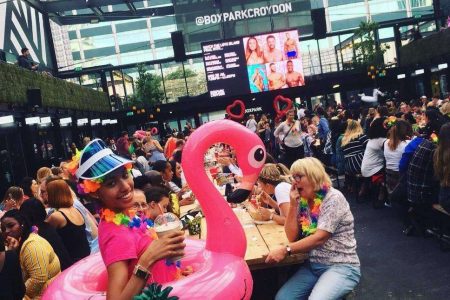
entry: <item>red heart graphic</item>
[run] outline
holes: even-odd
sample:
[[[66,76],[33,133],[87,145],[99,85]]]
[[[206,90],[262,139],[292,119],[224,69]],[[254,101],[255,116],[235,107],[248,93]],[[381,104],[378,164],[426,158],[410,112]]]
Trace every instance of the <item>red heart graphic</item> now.
[[[245,112],[245,105],[243,101],[241,100],[235,100],[234,102],[226,107],[226,111],[230,118],[232,119],[239,120],[243,119]],[[236,115],[237,114],[233,114],[231,110],[237,106],[241,107],[240,108],[240,114]]]
[[[275,97],[273,101],[273,107],[277,115],[277,116],[281,117],[285,115],[291,109],[292,109],[293,104],[292,100],[281,95],[279,95]],[[282,110],[280,110],[281,104],[280,102],[284,102],[286,105],[286,107]]]

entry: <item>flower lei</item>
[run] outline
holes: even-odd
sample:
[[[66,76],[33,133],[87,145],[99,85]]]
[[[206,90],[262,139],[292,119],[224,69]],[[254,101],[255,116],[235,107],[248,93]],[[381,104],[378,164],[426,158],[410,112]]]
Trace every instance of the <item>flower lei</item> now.
[[[316,232],[318,219],[319,218],[320,208],[323,200],[329,189],[329,186],[325,186],[317,192],[315,197],[313,201],[314,201],[313,207],[311,209],[309,206],[308,200],[302,197],[300,199],[299,213],[298,218],[298,222],[301,228],[301,237],[305,237],[310,235]]]
[[[111,210],[107,209],[102,209],[100,212],[100,219],[108,222],[116,224],[118,226],[124,226],[130,229],[136,229],[144,231],[153,239],[151,240],[157,240],[158,236],[153,228],[154,224],[153,220],[149,219],[145,217],[139,217],[134,210],[131,209],[126,212],[128,213],[116,213]],[[179,261],[174,262],[170,259],[166,259],[165,263],[167,267],[168,266],[175,265],[176,271],[174,275],[174,279],[179,279],[182,277],[181,272],[181,262]]]

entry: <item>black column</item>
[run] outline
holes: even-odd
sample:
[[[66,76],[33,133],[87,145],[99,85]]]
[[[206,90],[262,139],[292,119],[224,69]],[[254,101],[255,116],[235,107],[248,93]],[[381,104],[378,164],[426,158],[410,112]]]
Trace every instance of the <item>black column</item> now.
[[[50,54],[52,62],[52,65],[53,75],[56,76],[58,75],[58,67],[53,39],[48,14],[44,13],[43,12],[44,28],[44,29],[47,34],[47,39],[49,48],[48,50]],[[42,54],[46,56],[46,53]]]

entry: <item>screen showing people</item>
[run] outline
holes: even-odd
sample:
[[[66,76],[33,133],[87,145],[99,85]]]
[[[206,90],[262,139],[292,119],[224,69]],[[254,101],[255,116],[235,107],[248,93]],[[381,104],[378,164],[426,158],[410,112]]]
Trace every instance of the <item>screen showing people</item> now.
[[[305,85],[299,42],[298,30],[291,30],[282,32],[258,35],[224,41],[208,42],[202,44],[208,87],[211,97],[230,96],[248,93],[256,93],[293,87],[297,87]],[[242,79],[248,77],[248,82]]]
[[[294,30],[291,31],[254,36],[244,38],[245,55],[250,87],[252,93],[302,86],[305,84],[304,80],[302,64],[299,48],[298,37],[298,32]]]

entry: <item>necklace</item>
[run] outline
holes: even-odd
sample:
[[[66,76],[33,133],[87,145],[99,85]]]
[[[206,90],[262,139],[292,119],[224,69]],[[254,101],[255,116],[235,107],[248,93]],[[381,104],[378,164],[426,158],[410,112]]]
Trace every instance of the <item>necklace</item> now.
[[[301,234],[300,232],[301,237],[305,237],[310,235],[316,232],[318,219],[322,202],[326,195],[330,187],[325,186],[317,192],[316,192],[312,208],[310,208],[309,204],[307,199],[301,197],[300,202],[298,220],[301,230]]]
[[[141,230],[145,232],[150,236],[152,240],[157,240],[158,237],[154,228],[154,224],[153,220],[145,217],[141,217],[136,214],[134,210],[127,210],[126,213],[116,213],[109,209],[101,209],[100,216],[101,220],[112,223],[116,224],[118,226],[124,226],[130,229]],[[165,265],[169,267],[172,265],[175,265],[176,269],[174,276],[175,280],[181,278],[181,262],[179,261],[174,262],[169,259],[165,259]]]

